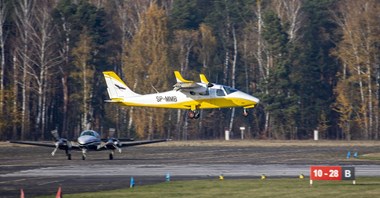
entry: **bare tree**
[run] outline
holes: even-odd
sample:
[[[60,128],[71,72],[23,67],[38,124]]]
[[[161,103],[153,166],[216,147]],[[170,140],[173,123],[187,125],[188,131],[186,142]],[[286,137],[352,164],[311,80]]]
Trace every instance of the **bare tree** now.
[[[285,27],[287,23],[288,28],[286,32],[289,36],[289,42],[292,42],[298,39],[300,35],[298,35],[302,24],[305,18],[301,8],[303,3],[302,4],[302,0],[273,0],[272,4],[281,20],[282,24]]]
[[[347,89],[351,91],[357,90],[360,93],[358,98],[357,94],[351,95],[354,97],[348,97],[349,103],[353,104],[353,108],[356,109],[357,114],[355,115],[357,122],[357,124],[363,128],[363,134],[365,139],[372,139],[374,135],[373,132],[379,130],[375,128],[378,118],[377,100],[373,92],[375,82],[372,80],[376,78],[374,71],[378,68],[375,68],[377,56],[379,50],[376,44],[380,41],[379,34],[380,30],[378,26],[379,16],[378,17],[379,5],[373,0],[368,0],[364,2],[360,2],[351,0],[349,1],[341,1],[338,7],[339,15],[333,12],[334,20],[341,28],[343,37],[341,42],[339,43],[335,54],[346,66],[348,78],[341,78],[339,83],[345,83],[349,85],[351,89]],[[347,94],[338,90],[338,94],[342,95]],[[344,120],[344,122],[348,122],[348,120]]]
[[[81,110],[82,116],[81,115],[82,121],[81,121],[83,129],[91,129],[91,122],[93,113],[93,109],[91,103],[92,94],[91,93],[93,82],[95,70],[94,66],[88,63],[91,58],[92,39],[85,30],[81,35],[76,47],[72,51],[74,58],[74,63],[76,66],[78,72],[75,72],[74,75],[81,83],[81,92],[80,96],[82,99],[82,112]]]
[[[30,29],[32,22],[32,14],[34,7],[34,1],[30,0],[20,0],[15,2],[15,13],[17,29],[19,34],[20,41],[19,45],[22,46],[16,49],[19,49],[17,53],[18,54],[17,58],[20,59],[20,65],[22,79],[19,82],[21,86],[21,93],[22,97],[21,108],[21,139],[24,139],[26,135],[25,133],[29,128],[29,93],[30,95],[29,84],[30,78],[28,74],[31,67],[30,59],[31,53],[29,45],[30,43],[30,35],[31,31]]]
[[[1,54],[0,73],[0,115],[3,115],[4,107],[4,92],[5,86],[4,88],[5,62],[5,41],[4,28],[4,24],[7,14],[7,8],[5,3],[4,0],[1,0],[0,3],[0,46]]]
[[[29,72],[32,79],[35,81],[36,87],[33,87],[37,95],[37,111],[35,119],[35,131],[41,131],[40,139],[44,139],[45,129],[46,128],[47,102],[48,97],[47,94],[48,85],[51,80],[52,75],[56,74],[56,70],[54,69],[57,65],[61,63],[61,56],[57,53],[54,37],[55,29],[52,23],[52,20],[50,16],[51,8],[48,3],[45,2],[40,4],[40,9],[36,10],[35,17],[35,21],[34,26],[30,27],[31,31],[32,48],[33,52],[33,56],[31,60],[34,66]]]
[[[116,10],[115,20],[117,25],[121,32],[121,40],[120,63],[119,67],[116,67],[113,69],[121,75],[123,74],[122,68],[127,64],[125,56],[126,56],[128,51],[131,47],[131,41],[135,35],[139,28],[141,24],[142,15],[148,8],[152,0],[132,1],[134,0],[116,0],[114,2]],[[116,117],[118,126],[123,125],[127,122],[127,127],[128,137],[133,125],[133,119],[134,109],[135,108],[131,107],[128,112],[128,121],[126,121],[127,114],[124,111],[123,107],[117,107],[117,111],[119,116]],[[133,90],[135,90],[137,85],[137,81],[134,81],[133,86]]]

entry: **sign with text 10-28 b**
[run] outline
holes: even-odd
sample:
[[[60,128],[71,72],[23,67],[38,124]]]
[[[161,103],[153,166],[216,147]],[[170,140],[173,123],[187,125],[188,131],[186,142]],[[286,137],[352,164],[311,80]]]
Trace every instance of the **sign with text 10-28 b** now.
[[[353,167],[330,166],[329,166],[311,166],[310,169],[310,180],[355,180],[355,168]]]

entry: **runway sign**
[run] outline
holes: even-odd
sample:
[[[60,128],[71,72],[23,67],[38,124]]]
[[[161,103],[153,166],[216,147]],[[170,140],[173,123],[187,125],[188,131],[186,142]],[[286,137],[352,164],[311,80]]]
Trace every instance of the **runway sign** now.
[[[314,179],[315,180],[353,180],[353,184],[355,184],[355,168],[353,167],[330,166],[311,166],[310,169],[310,185],[312,185]]]

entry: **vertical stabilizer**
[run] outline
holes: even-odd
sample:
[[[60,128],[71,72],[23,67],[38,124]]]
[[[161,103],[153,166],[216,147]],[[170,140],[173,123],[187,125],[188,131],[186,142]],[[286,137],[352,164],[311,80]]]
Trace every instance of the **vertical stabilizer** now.
[[[209,84],[209,82],[205,76],[204,74],[200,74],[200,79],[202,83]]]
[[[107,89],[110,99],[115,102],[121,102],[126,98],[130,97],[139,96],[140,95],[136,93],[131,90],[120,78],[115,72],[111,71],[107,71],[103,72],[107,86]]]
[[[174,71],[175,77],[176,77],[176,81],[180,83],[193,83],[193,81],[187,80],[183,78],[179,71]]]

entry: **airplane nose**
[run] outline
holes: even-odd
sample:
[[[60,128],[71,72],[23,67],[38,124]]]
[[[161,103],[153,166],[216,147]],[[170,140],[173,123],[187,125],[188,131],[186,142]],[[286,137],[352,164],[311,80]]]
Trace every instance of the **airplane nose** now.
[[[260,102],[261,101],[257,98],[253,96],[251,96],[251,101],[255,102],[256,104]]]
[[[78,143],[83,145],[84,143],[85,145],[86,139],[85,137],[84,137],[79,137],[78,139]]]

